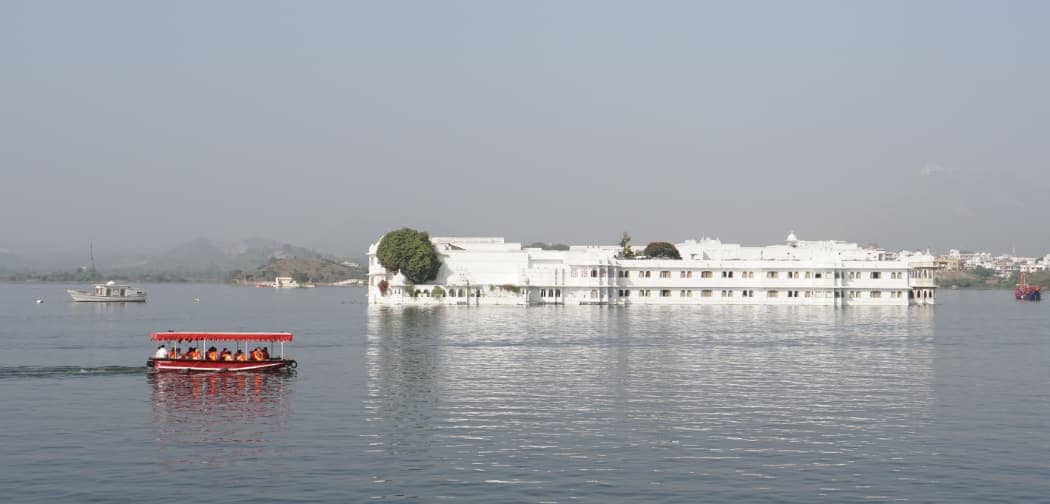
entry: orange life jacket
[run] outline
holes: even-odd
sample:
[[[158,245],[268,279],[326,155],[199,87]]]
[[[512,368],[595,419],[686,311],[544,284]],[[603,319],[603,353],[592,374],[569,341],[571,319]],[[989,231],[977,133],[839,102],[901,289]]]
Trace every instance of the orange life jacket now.
[[[240,353],[236,354],[235,359],[237,361],[247,361],[247,356],[243,353]]]
[[[193,350],[191,358],[195,360],[202,360],[202,355],[200,351],[198,350]]]
[[[259,350],[253,350],[252,353],[252,359],[255,360],[263,360],[262,356],[262,352]]]
[[[218,352],[216,351],[208,351],[207,354],[207,360],[213,361],[217,361],[218,359]]]
[[[221,359],[224,361],[232,361],[234,360],[232,355],[228,352],[225,352],[221,354]]]

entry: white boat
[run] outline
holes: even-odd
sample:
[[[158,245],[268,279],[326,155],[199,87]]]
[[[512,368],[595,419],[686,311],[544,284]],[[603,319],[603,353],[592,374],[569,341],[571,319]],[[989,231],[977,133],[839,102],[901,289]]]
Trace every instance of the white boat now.
[[[80,291],[69,289],[67,291],[71,296],[75,302],[145,302],[147,293],[144,289],[121,284],[117,284],[113,281],[109,281],[104,284],[95,284],[93,291]]]

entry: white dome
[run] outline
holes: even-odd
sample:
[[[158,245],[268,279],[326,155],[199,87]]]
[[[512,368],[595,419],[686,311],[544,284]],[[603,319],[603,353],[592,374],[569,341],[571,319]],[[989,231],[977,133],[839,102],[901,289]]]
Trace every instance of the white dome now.
[[[390,280],[389,285],[394,286],[405,286],[409,284],[407,277],[400,272],[399,272]]]
[[[799,241],[794,232],[792,230],[787,237],[785,241],[789,243],[796,243]]]

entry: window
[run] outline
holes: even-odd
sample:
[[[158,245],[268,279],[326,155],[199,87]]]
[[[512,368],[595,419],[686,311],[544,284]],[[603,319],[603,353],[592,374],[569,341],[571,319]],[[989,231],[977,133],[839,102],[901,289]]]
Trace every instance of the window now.
[[[638,277],[641,278],[648,278],[652,275],[650,271],[639,271],[638,273]]]
[[[770,290],[772,291],[767,291],[767,297],[770,298],[777,298],[779,294],[779,292],[775,290]]]
[[[796,291],[787,291],[787,297],[792,298],[798,298],[799,296],[799,291],[795,290]]]
[[[804,293],[804,297],[807,298],[812,298],[813,296],[813,292],[811,291],[805,291]]]
[[[590,295],[591,298],[598,298],[598,290],[594,289],[592,289]]]
[[[540,292],[540,297],[542,298],[546,297],[546,289],[541,289]]]
[[[598,276],[598,271],[593,269],[592,269],[590,273],[590,276],[593,278],[597,278]]]
[[[681,271],[680,274],[680,278],[692,278],[694,272],[690,271]]]
[[[774,271],[770,271],[768,272],[767,273],[767,278],[774,279],[778,278],[778,272]]]
[[[870,275],[870,279],[877,280],[877,279],[881,279],[881,272],[871,272]]]
[[[753,278],[754,276],[754,272],[752,271],[743,271],[745,272],[740,272],[740,278]]]
[[[561,293],[560,289],[557,289],[553,292],[555,292],[555,296],[556,298],[560,298],[561,297]]]
[[[817,271],[814,275],[814,278],[819,279],[823,278],[822,277],[822,273],[818,272]]]
[[[671,278],[671,272],[669,271],[660,271],[659,274],[659,278]]]
[[[660,296],[663,297],[670,297],[671,295],[671,290],[667,289],[660,291]]]
[[[800,278],[799,273],[800,272],[795,271],[793,272],[787,272],[788,278],[791,279],[796,279]]]
[[[713,291],[711,290],[702,290],[701,293],[701,297],[712,297]]]
[[[805,278],[807,279],[811,279],[812,277],[812,272],[807,271],[806,273],[805,271]]]
[[[872,291],[870,294],[870,298],[874,299],[878,299],[882,298],[881,291]]]
[[[741,290],[742,297],[754,297],[754,291],[752,290],[743,290],[742,292]]]
[[[731,271],[722,271],[722,278],[733,278],[733,272]]]
[[[702,271],[701,274],[701,278],[712,278],[713,276],[713,272],[711,271]]]
[[[836,271],[834,274],[834,278],[836,279],[840,279],[841,277],[841,272]]]

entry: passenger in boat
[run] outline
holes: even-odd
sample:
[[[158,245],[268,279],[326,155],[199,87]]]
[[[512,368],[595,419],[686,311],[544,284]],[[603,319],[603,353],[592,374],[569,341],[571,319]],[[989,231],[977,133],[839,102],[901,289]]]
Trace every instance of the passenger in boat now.
[[[226,348],[224,347],[222,351],[220,353],[220,359],[223,361],[234,361],[233,356],[230,351]]]
[[[262,356],[262,360],[269,360],[270,358],[267,347],[263,347],[259,350],[261,350]]]
[[[251,350],[250,355],[250,359],[253,360],[261,360],[261,353],[259,348],[257,347],[256,347]]]
[[[187,348],[186,352],[184,352],[181,356],[182,359],[193,359],[194,346],[193,348],[192,346]]]
[[[208,349],[206,356],[207,356],[207,360],[212,361],[218,361],[219,359],[218,350],[213,346]]]
[[[154,354],[154,358],[160,359],[164,359],[168,358],[168,351],[165,345],[161,344],[157,349]]]
[[[234,356],[234,360],[237,361],[246,361],[247,357],[242,350],[238,349]]]
[[[190,358],[194,360],[203,360],[203,356],[199,348],[198,347],[194,347],[191,353],[191,357]]]

